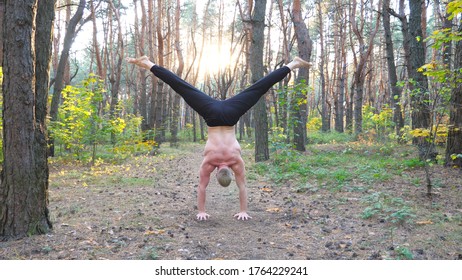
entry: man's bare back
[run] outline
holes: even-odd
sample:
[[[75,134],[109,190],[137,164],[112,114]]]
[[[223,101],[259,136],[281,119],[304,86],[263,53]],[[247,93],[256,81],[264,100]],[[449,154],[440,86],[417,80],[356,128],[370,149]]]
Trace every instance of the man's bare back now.
[[[245,169],[244,162],[241,156],[241,148],[235,136],[235,126],[219,126],[215,127],[208,127],[208,139],[204,151],[204,158],[200,168],[200,176],[198,192],[198,208],[199,212],[196,219],[205,220],[210,216],[205,211],[205,191],[210,179],[210,175],[215,169],[230,168],[234,173],[236,183],[239,189],[240,212],[235,215],[238,219],[246,220],[251,218],[247,213],[247,194],[245,186]]]
[[[213,166],[217,168],[224,166],[228,166],[230,167],[238,163],[242,160],[241,157],[241,147],[236,139],[235,134],[234,127],[224,126],[220,126],[216,127],[208,127],[208,139],[205,146],[204,151],[204,162]]]

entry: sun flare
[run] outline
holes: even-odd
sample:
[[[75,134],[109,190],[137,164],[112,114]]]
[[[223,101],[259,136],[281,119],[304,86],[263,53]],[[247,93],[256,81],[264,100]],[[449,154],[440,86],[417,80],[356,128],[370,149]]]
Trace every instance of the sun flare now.
[[[205,74],[216,74],[231,64],[232,58],[222,47],[221,49],[216,46],[210,46],[205,48],[202,58],[200,62],[202,70]]]

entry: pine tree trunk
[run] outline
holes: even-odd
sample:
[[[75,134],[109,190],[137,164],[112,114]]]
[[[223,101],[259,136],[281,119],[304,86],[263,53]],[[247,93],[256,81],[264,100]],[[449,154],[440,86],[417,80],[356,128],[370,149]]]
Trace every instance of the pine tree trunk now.
[[[5,7],[5,0],[0,0],[0,65],[3,65],[3,37],[4,39],[3,32],[3,22]]]
[[[264,73],[263,64],[264,31],[265,26],[264,23],[265,20],[266,0],[255,0],[255,4],[251,21],[252,23],[252,33],[250,49],[250,67],[252,75],[252,84],[262,78]],[[254,107],[255,125],[255,161],[257,162],[264,161],[269,159],[268,134],[268,119],[266,109],[266,98],[262,97]]]
[[[50,230],[52,226],[49,219],[48,204],[48,170],[46,150],[46,128],[45,124],[46,108],[46,94],[48,90],[49,68],[51,56],[51,33],[54,17],[54,0],[44,1],[30,0],[16,0],[6,2],[4,23],[9,27],[5,29],[4,59],[3,108],[3,126],[4,130],[3,141],[4,160],[1,174],[0,195],[0,236],[7,238],[15,238],[44,233]],[[38,51],[36,56],[34,42],[44,49]],[[41,85],[36,85],[36,80],[45,83]]]
[[[175,17],[175,49],[177,54],[178,60],[178,66],[176,74],[181,77],[183,72],[184,66],[184,61],[180,41],[180,0],[176,0]],[[173,146],[178,146],[178,124],[180,120],[180,102],[181,98],[180,95],[175,93],[173,96],[173,103],[172,107],[173,107],[171,127],[170,131],[171,133],[171,140],[170,144]]]
[[[165,90],[164,82],[157,78],[157,85],[154,85],[153,83],[153,93],[151,97],[151,102],[153,105],[155,101],[154,110],[151,111],[151,116],[152,124],[154,124],[155,134],[155,141],[160,144],[164,142],[163,131],[165,129],[164,125],[163,114],[165,98],[166,93]],[[157,5],[158,13],[156,29],[157,37],[157,65],[164,67],[164,37],[162,32],[163,24],[162,26],[163,10],[163,0],[157,0]],[[156,92],[154,89],[157,86]]]
[[[298,90],[295,94],[295,101],[299,104],[294,112],[294,141],[295,149],[299,151],[305,151],[305,147],[307,136],[306,132],[307,114],[307,95],[306,90]],[[310,61],[312,46],[312,41],[309,35],[308,30],[302,18],[301,11],[301,5],[300,0],[295,0],[293,6],[293,20],[296,40],[297,40],[298,53],[299,57],[307,61]],[[298,69],[298,75],[296,79],[296,84],[308,84],[309,80],[309,69],[304,67]]]
[[[401,130],[404,125],[404,120],[402,115],[401,106],[401,95],[402,91],[400,87],[397,85],[398,81],[395,62],[394,51],[393,43],[391,33],[390,19],[390,15],[389,10],[390,0],[383,0],[382,12],[383,16],[383,22],[385,37],[386,51],[386,55],[388,70],[388,75],[389,85],[391,89],[391,102],[393,110],[393,120],[395,124],[395,130],[397,135],[400,136],[401,134]],[[398,137],[398,141],[400,141],[401,137]]]
[[[462,159],[460,155],[462,155],[462,83],[458,83],[457,86],[452,89],[450,104],[450,118],[448,128],[448,137],[446,150],[445,163],[448,166],[456,166],[462,169]],[[459,71],[459,69],[462,69],[462,41],[458,41],[455,47],[454,71]],[[462,24],[459,24],[459,32],[462,32]],[[460,73],[458,77],[460,80]]]
[[[410,86],[411,92],[412,128],[414,129],[419,128],[430,129],[432,121],[428,94],[428,81],[425,75],[417,70],[425,64],[425,55],[424,40],[422,28],[422,4],[424,0],[409,0],[410,14],[409,20],[410,42],[410,68],[409,77],[411,81]],[[419,152],[419,157],[423,160],[435,160],[437,153],[435,149],[434,143],[427,141],[421,137],[416,137],[413,142],[417,145]]]

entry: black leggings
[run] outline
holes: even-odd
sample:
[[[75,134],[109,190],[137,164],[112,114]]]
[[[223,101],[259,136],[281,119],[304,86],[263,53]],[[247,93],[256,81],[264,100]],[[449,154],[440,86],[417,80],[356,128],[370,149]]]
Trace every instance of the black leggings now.
[[[290,73],[290,69],[286,66],[281,67],[259,80],[251,86],[231,98],[224,100],[216,100],[194,87],[182,79],[172,72],[160,66],[155,65],[150,69],[153,74],[166,83],[177,93],[200,115],[203,117],[208,126],[212,127],[217,126],[233,126],[238,122],[240,117],[256,104],[260,98],[275,84],[283,79]]]

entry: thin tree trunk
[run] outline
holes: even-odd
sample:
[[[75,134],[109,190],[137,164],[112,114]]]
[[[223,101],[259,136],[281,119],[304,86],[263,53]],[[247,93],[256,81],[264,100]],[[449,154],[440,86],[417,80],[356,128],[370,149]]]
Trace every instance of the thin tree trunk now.
[[[455,87],[452,90],[450,104],[450,118],[448,126],[448,137],[446,150],[445,161],[446,166],[456,166],[462,169],[462,83],[457,83]],[[462,69],[462,40],[457,42],[455,46],[454,69]],[[459,24],[459,32],[462,32],[462,24]],[[460,75],[455,77],[460,78]]]
[[[180,41],[180,0],[176,0],[175,17],[175,48],[178,59],[178,66],[176,74],[181,77],[183,72],[184,66],[184,60],[181,48]],[[173,106],[171,129],[171,146],[178,146],[178,125],[180,118],[180,104],[181,98],[179,94],[173,94]]]
[[[432,124],[430,107],[428,101],[428,81],[426,76],[418,70],[421,66],[425,64],[425,50],[423,42],[424,40],[421,21],[422,19],[422,4],[423,0],[409,0],[410,14],[409,22],[410,38],[410,66],[409,79],[411,80],[410,87],[411,91],[412,127],[413,129],[420,128],[430,129]],[[414,142],[418,147],[420,159],[425,160],[429,159],[434,160],[437,154],[435,150],[434,144],[427,141],[421,137],[415,137]]]
[[[164,142],[165,139],[162,137],[164,128],[164,121],[162,118],[163,116],[164,102],[166,93],[164,91],[164,82],[157,78],[157,89],[154,99],[154,93],[151,98],[151,102],[155,102],[155,109],[153,113],[154,118],[155,140],[159,144]],[[163,16],[163,0],[157,0],[157,7],[158,11],[156,31],[157,35],[157,61],[159,66],[164,66],[164,37],[162,31],[163,26],[162,22]]]
[[[397,85],[398,81],[395,62],[394,51],[393,43],[391,34],[390,17],[389,8],[390,10],[390,0],[383,0],[382,10],[384,31],[386,47],[386,57],[388,69],[388,77],[389,85],[391,89],[391,97],[390,103],[392,104],[393,112],[393,120],[395,124],[395,131],[398,136],[398,141],[401,142],[401,130],[404,125],[404,120],[402,115],[401,106],[401,101],[402,89]]]
[[[122,28],[118,8],[115,7],[112,0],[109,0],[110,7],[116,20],[117,26],[117,42],[115,50],[116,53],[112,53],[110,61],[111,65],[111,72],[110,76],[111,90],[110,115],[111,119],[114,120],[118,117],[117,109],[117,105],[119,102],[119,98],[118,94],[119,92],[120,84],[122,69],[122,65],[124,57],[124,44],[122,34]],[[111,140],[112,144],[116,144],[115,134],[111,132]]]
[[[295,149],[299,151],[305,151],[305,147],[307,136],[306,132],[307,114],[307,95],[306,90],[298,90],[295,94],[295,102],[299,104],[294,112],[294,141]],[[292,20],[294,24],[295,36],[297,41],[298,53],[299,57],[307,61],[310,61],[312,46],[312,41],[309,35],[308,30],[302,18],[301,9],[301,4],[300,0],[295,0],[293,4],[293,16]],[[304,67],[299,69],[298,70],[298,75],[296,79],[296,84],[308,84],[309,80],[309,69]]]
[[[64,87],[64,78],[65,68],[68,62],[70,50],[74,41],[76,34],[77,25],[82,18],[86,2],[86,0],[80,0],[78,7],[76,12],[69,22],[64,38],[63,47],[57,68],[55,74],[53,93],[50,110],[50,121],[56,121],[58,116],[58,109],[61,102],[61,93]],[[49,144],[50,148],[50,156],[54,156],[54,142],[50,134]]]
[[[323,18],[321,2],[317,2],[318,10],[319,33],[320,41],[320,60],[319,71],[321,95],[321,113],[322,125],[321,130],[324,132],[330,131],[330,114],[328,114],[327,105],[327,101],[326,82],[324,73],[325,69],[325,62],[326,58],[325,54],[324,37],[324,33]]]
[[[266,0],[255,0],[255,5],[251,19],[252,27],[250,50],[250,65],[252,76],[252,84],[262,78],[264,73],[263,66],[264,31],[265,26],[264,22],[265,20]],[[257,162],[264,161],[269,159],[268,134],[268,119],[266,109],[266,98],[262,97],[253,109],[255,117],[255,161]]]
[[[373,49],[373,45],[375,37],[378,31],[380,20],[380,15],[378,15],[375,24],[375,29],[371,32],[373,33],[368,35],[369,39],[367,46],[364,40],[364,36],[362,32],[364,25],[364,18],[361,18],[361,22],[359,26],[356,21],[356,0],[353,0],[352,5],[353,5],[352,10],[350,17],[352,29],[356,37],[359,42],[359,60],[356,64],[356,67],[354,75],[354,107],[353,111],[354,123],[354,131],[356,135],[360,134],[362,131],[362,122],[363,118],[362,113],[363,102],[364,92],[364,84],[367,73],[367,62],[371,55]],[[381,4],[381,0],[379,2],[379,7]],[[364,3],[360,5],[365,5]],[[363,14],[361,11],[361,15]]]

